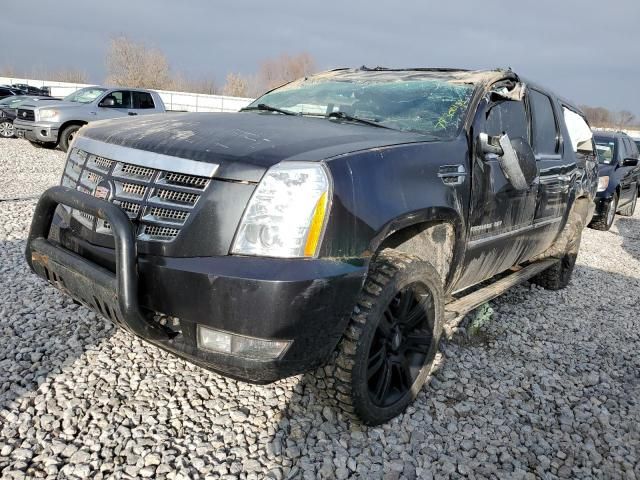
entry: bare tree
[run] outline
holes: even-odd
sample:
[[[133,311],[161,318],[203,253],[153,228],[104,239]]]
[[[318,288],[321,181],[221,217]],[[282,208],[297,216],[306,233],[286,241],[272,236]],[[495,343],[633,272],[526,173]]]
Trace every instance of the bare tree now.
[[[90,82],[87,74],[85,71],[69,68],[70,69],[65,69],[54,71],[48,74],[45,74],[42,78],[46,80],[62,82],[85,84]]]
[[[161,51],[147,47],[144,43],[138,43],[122,36],[111,40],[111,44],[107,56],[107,67],[108,75],[106,83],[119,86],[153,88],[162,89],[171,87],[170,68],[165,56]]]
[[[306,76],[314,72],[315,68],[315,62],[313,58],[310,54],[305,52],[292,56],[285,54],[273,59],[269,59],[263,62],[257,74],[257,79],[255,87],[257,91],[251,93],[259,94],[298,78]]]
[[[631,126],[635,119],[635,115],[627,110],[623,110],[617,113],[616,118],[617,127],[621,129]]]
[[[175,74],[171,83],[171,89],[176,91],[194,93],[213,95],[218,93],[219,89],[214,80],[210,78],[198,79],[192,79],[180,74]]]
[[[240,74],[236,73],[229,73],[226,78],[225,84],[222,90],[223,95],[238,97],[249,97],[249,85],[250,83],[248,79]]]

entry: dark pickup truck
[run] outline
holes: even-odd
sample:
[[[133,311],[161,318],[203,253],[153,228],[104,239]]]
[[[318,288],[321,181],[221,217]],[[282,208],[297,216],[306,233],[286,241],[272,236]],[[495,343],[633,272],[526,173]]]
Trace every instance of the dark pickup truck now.
[[[549,289],[565,288],[571,278],[583,228],[592,219],[597,182],[596,150],[589,127],[575,106],[508,70],[388,69],[338,69],[297,80],[267,93],[237,114],[183,114],[101,122],[82,127],[69,154],[61,185],[44,192],[36,208],[25,254],[32,269],[55,286],[132,333],[201,366],[244,381],[267,383],[321,366],[335,374],[323,382],[339,406],[370,424],[383,423],[403,411],[415,398],[429,374],[443,328],[515,284],[529,279]]]

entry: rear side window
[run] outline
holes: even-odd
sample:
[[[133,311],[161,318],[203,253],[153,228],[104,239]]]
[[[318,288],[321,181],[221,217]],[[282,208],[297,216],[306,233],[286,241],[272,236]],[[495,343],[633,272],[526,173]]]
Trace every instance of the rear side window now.
[[[151,94],[147,92],[141,92],[133,91],[133,109],[151,109],[155,108],[154,102]]]
[[[625,147],[627,154],[623,157],[628,158],[633,158],[637,157],[638,154],[634,142],[629,138],[628,137],[624,137]]]
[[[533,147],[536,154],[557,154],[559,150],[559,146],[557,124],[551,100],[548,96],[534,90],[530,90],[530,96],[529,94],[531,108],[533,129]]]
[[[491,136],[499,136],[504,133],[508,134],[510,139],[521,138],[529,142],[529,132],[527,115],[523,101],[503,101],[493,105],[490,109],[487,116],[485,127],[487,134]]]

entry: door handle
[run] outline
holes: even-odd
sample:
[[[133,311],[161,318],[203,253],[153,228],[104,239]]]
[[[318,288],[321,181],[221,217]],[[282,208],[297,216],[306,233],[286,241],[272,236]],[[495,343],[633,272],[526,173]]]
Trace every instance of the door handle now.
[[[464,181],[467,174],[465,167],[462,165],[444,165],[439,168],[437,176],[442,180],[445,185],[452,186],[456,186],[461,185]]]
[[[131,116],[135,116],[138,114],[135,112],[128,112],[128,115]]]

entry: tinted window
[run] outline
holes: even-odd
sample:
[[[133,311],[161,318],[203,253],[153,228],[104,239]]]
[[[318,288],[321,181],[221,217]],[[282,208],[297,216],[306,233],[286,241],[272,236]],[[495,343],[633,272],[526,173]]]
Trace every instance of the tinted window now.
[[[524,103],[520,101],[504,101],[493,105],[489,111],[485,125],[486,133],[491,136],[499,136],[506,132],[510,139],[521,138],[529,140],[527,116]]]
[[[533,147],[535,152],[539,154],[554,154],[558,152],[558,137],[557,126],[551,101],[549,97],[537,91],[531,90],[529,95],[532,114],[533,128]]]
[[[132,92],[133,96],[133,109],[151,109],[155,108],[155,106],[151,94],[147,92],[139,92],[136,91]]]
[[[11,92],[7,89],[0,88],[0,95],[6,96],[11,94]]]

